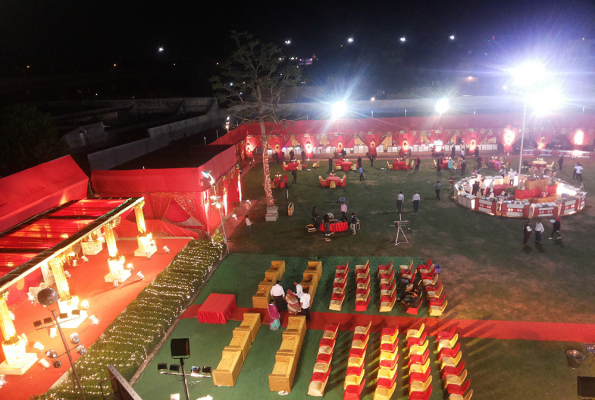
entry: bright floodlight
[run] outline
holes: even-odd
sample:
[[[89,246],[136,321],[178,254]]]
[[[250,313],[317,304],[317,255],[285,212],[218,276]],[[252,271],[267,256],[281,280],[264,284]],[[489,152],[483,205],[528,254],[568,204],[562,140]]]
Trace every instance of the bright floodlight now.
[[[350,38],[349,37],[347,41],[350,43],[351,43],[355,40],[351,37]]]
[[[544,89],[530,96],[527,100],[528,103],[535,113],[542,115],[548,114],[560,108],[564,102],[564,97],[560,90],[556,87],[552,86]]]
[[[286,40],[285,43],[286,44],[288,45],[291,44],[291,40]]]
[[[215,182],[214,178],[211,174],[211,170],[207,171],[202,171],[202,175],[207,179],[209,179],[211,185]]]
[[[454,34],[453,36],[452,34],[449,38],[450,40],[454,40],[455,38]]]
[[[163,52],[164,50],[164,48],[163,47],[159,47],[158,50],[159,52]]]
[[[332,106],[332,118],[334,119],[338,119],[340,118],[346,113],[347,109],[345,102],[346,101],[341,101],[334,103]]]
[[[513,75],[515,84],[523,86],[529,86],[534,84],[544,79],[546,75],[546,71],[544,66],[536,63],[526,63],[512,70]]]
[[[406,40],[406,38],[405,37],[401,37],[400,40],[401,42],[405,42]]]
[[[435,108],[436,110],[440,115],[448,111],[449,107],[449,102],[447,98],[442,98],[444,99],[441,99],[436,103]]]

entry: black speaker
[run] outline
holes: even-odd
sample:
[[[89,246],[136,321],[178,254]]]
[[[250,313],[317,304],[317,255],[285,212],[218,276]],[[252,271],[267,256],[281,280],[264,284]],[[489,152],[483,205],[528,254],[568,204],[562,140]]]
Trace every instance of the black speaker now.
[[[190,354],[189,339],[187,338],[183,338],[179,339],[171,339],[171,354],[172,358],[189,358]]]

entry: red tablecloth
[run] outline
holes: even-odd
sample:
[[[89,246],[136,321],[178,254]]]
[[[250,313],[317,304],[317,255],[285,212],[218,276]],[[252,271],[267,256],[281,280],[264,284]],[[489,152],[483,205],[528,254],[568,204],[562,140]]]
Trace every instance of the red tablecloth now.
[[[290,171],[297,170],[299,163],[300,162],[289,162],[291,163],[287,164],[287,167],[283,167],[283,170],[286,171]]]
[[[395,170],[407,170],[407,164],[403,161],[396,161],[396,159],[393,163],[392,169]]]
[[[501,166],[501,162],[499,160],[495,160],[491,159],[490,161],[489,159],[489,163],[492,169],[499,170]]]
[[[340,164],[343,171],[349,171],[353,164],[352,162],[344,162]]]
[[[442,165],[442,169],[448,169],[448,160],[443,160]]]
[[[515,193],[515,199],[520,200],[537,197],[541,196],[541,189],[536,189],[516,190]]]
[[[198,319],[199,323],[225,324],[236,307],[236,300],[234,295],[229,295],[213,293],[207,299],[201,306],[198,311]]]
[[[331,232],[341,232],[349,230],[349,226],[348,222],[336,222],[330,224],[329,228]],[[320,227],[318,228],[322,231],[324,231],[324,223],[321,223]]]
[[[326,178],[327,183],[331,184],[330,183],[331,181],[335,181],[337,183],[341,181],[342,179],[340,177],[334,176],[330,177],[330,176]]]
[[[501,185],[494,185],[494,194],[495,196],[499,196],[503,192],[507,189],[505,188],[511,187],[508,185],[503,184]]]

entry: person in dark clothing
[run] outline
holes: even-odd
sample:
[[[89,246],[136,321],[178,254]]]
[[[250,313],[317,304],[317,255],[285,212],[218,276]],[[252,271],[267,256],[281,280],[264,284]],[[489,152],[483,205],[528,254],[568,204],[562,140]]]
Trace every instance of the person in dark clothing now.
[[[297,170],[293,169],[295,170],[292,170],[292,175],[293,179],[292,183],[295,184],[297,183]]]
[[[341,154],[343,158],[345,158],[347,153],[346,152],[345,148],[344,147],[341,151]]]
[[[475,196],[476,196],[478,191],[479,191],[480,187],[479,182],[476,180],[472,187],[472,195]]]
[[[415,167],[414,171],[419,171],[419,167],[421,163],[421,161],[419,157],[417,157],[415,161]]]
[[[331,156],[329,159],[329,173],[332,173],[333,169],[333,160]]]
[[[560,217],[557,217],[553,225],[553,229],[552,233],[548,239],[553,240],[553,237],[555,233],[558,236],[557,239],[558,240],[562,238],[559,232],[561,228],[561,221]]]
[[[455,147],[454,143],[451,147],[451,158],[454,159],[455,157]]]
[[[302,149],[301,155],[302,163],[305,163],[306,161],[306,153],[304,149]]]
[[[350,224],[350,228],[352,229],[353,235],[355,235],[357,230],[357,225],[359,221],[356,216],[355,213],[352,213]]]
[[[274,157],[277,164],[279,163],[279,156],[278,152],[275,151],[274,153]]]
[[[294,150],[291,150],[290,153],[290,161],[293,161],[294,159],[294,154],[295,156]]]
[[[404,313],[409,308],[417,308],[420,304],[422,300],[421,294],[421,290],[418,284],[409,284],[399,299],[399,303],[401,306]]]
[[[476,159],[480,158],[479,155],[479,149],[476,145],[474,154]]]
[[[366,180],[364,178],[363,171],[363,167],[359,167],[360,179],[360,181]]]
[[[440,192],[442,187],[442,183],[441,185],[440,181],[436,181],[438,182],[435,185],[436,196],[436,200],[441,200],[440,196]]]
[[[463,177],[465,175],[466,167],[466,163],[464,159],[463,160],[461,166],[461,176]]]
[[[477,169],[478,171],[481,170],[482,164],[482,158],[478,157],[476,157],[477,165]]]
[[[526,223],[523,228],[524,235],[523,244],[526,245],[531,235],[532,228],[530,226],[530,221],[528,220],[527,219]]]
[[[374,163],[375,156],[369,153],[368,152],[368,156],[371,162],[371,167],[373,167],[373,163]]]
[[[312,220],[315,227],[318,227],[319,223],[318,222],[318,214],[316,210],[316,206],[314,206],[312,210]]]
[[[329,214],[325,214],[323,218],[323,222],[325,234],[327,236],[331,235],[330,234],[330,219],[328,215]]]
[[[362,159],[360,155],[357,160],[358,168],[362,168]]]
[[[442,156],[438,157],[437,164],[436,163],[437,169],[438,170],[436,171],[441,172],[442,166],[442,157],[440,157]]]
[[[562,169],[564,159],[563,155],[561,156],[560,157],[558,161],[560,172]]]

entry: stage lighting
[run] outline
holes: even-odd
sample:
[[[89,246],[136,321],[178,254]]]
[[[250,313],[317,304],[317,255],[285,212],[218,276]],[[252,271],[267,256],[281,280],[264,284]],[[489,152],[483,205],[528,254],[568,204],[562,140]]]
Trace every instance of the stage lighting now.
[[[191,369],[191,376],[198,376],[200,374],[201,368],[196,366],[192,366]]]
[[[40,320],[35,321],[33,323],[35,328],[38,328],[42,326],[42,321]]]
[[[66,313],[60,313],[59,315],[59,319],[66,319],[68,318],[68,314]]]
[[[46,351],[46,356],[54,359],[58,357],[58,353],[54,350],[52,349],[50,349]]]
[[[85,262],[89,262],[89,260],[87,256],[85,255],[84,255],[80,258]]]
[[[449,103],[448,99],[444,98],[442,99],[441,99],[436,103],[435,108],[436,110],[440,115],[448,111],[449,107]]]
[[[118,287],[119,283],[117,279],[113,281],[113,285],[114,287]]]
[[[405,37],[401,37],[400,40],[401,42],[405,42],[406,40],[406,38]]]
[[[528,62],[512,70],[512,74],[514,79],[514,83],[520,86],[531,86],[544,79],[547,75],[545,67],[535,62]]]
[[[64,273],[67,278],[71,278],[71,274],[67,271],[64,271]]]
[[[75,309],[71,311],[72,315],[75,316],[80,316],[81,311],[77,309]]]
[[[164,246],[163,249],[167,255],[167,253],[170,253],[170,249],[166,246]]]
[[[87,351],[86,347],[82,345],[80,345],[76,347],[76,352],[81,355],[84,355]]]
[[[158,363],[158,371],[163,374],[163,373],[167,373],[168,368],[167,363]]]
[[[145,277],[144,276],[142,273],[142,272],[139,271],[136,275],[138,276],[140,280],[144,280]]]
[[[92,314],[89,318],[92,322],[94,324],[98,324],[99,322],[99,320],[93,315]]]
[[[72,333],[70,336],[70,340],[72,344],[78,344],[80,342],[80,338],[78,334],[79,333]]]
[[[171,373],[179,373],[180,371],[180,365],[178,364],[171,364],[169,367],[170,374]]]
[[[81,307],[85,310],[87,310],[89,308],[89,304],[88,300],[83,300],[81,303]]]
[[[57,360],[53,362],[53,366],[56,368],[60,368],[63,364],[62,361],[58,360]]]
[[[347,107],[345,101],[338,101],[331,106],[332,115],[332,119],[338,119],[342,117],[347,111]]]
[[[46,324],[51,324],[52,322],[52,318],[50,317],[46,318],[44,318],[43,323]]]
[[[50,363],[44,358],[40,360],[39,361],[39,365],[40,363],[42,367],[46,369],[50,368]]]
[[[37,350],[39,351],[43,351],[44,349],[44,345],[39,342],[36,342],[33,347]]]

